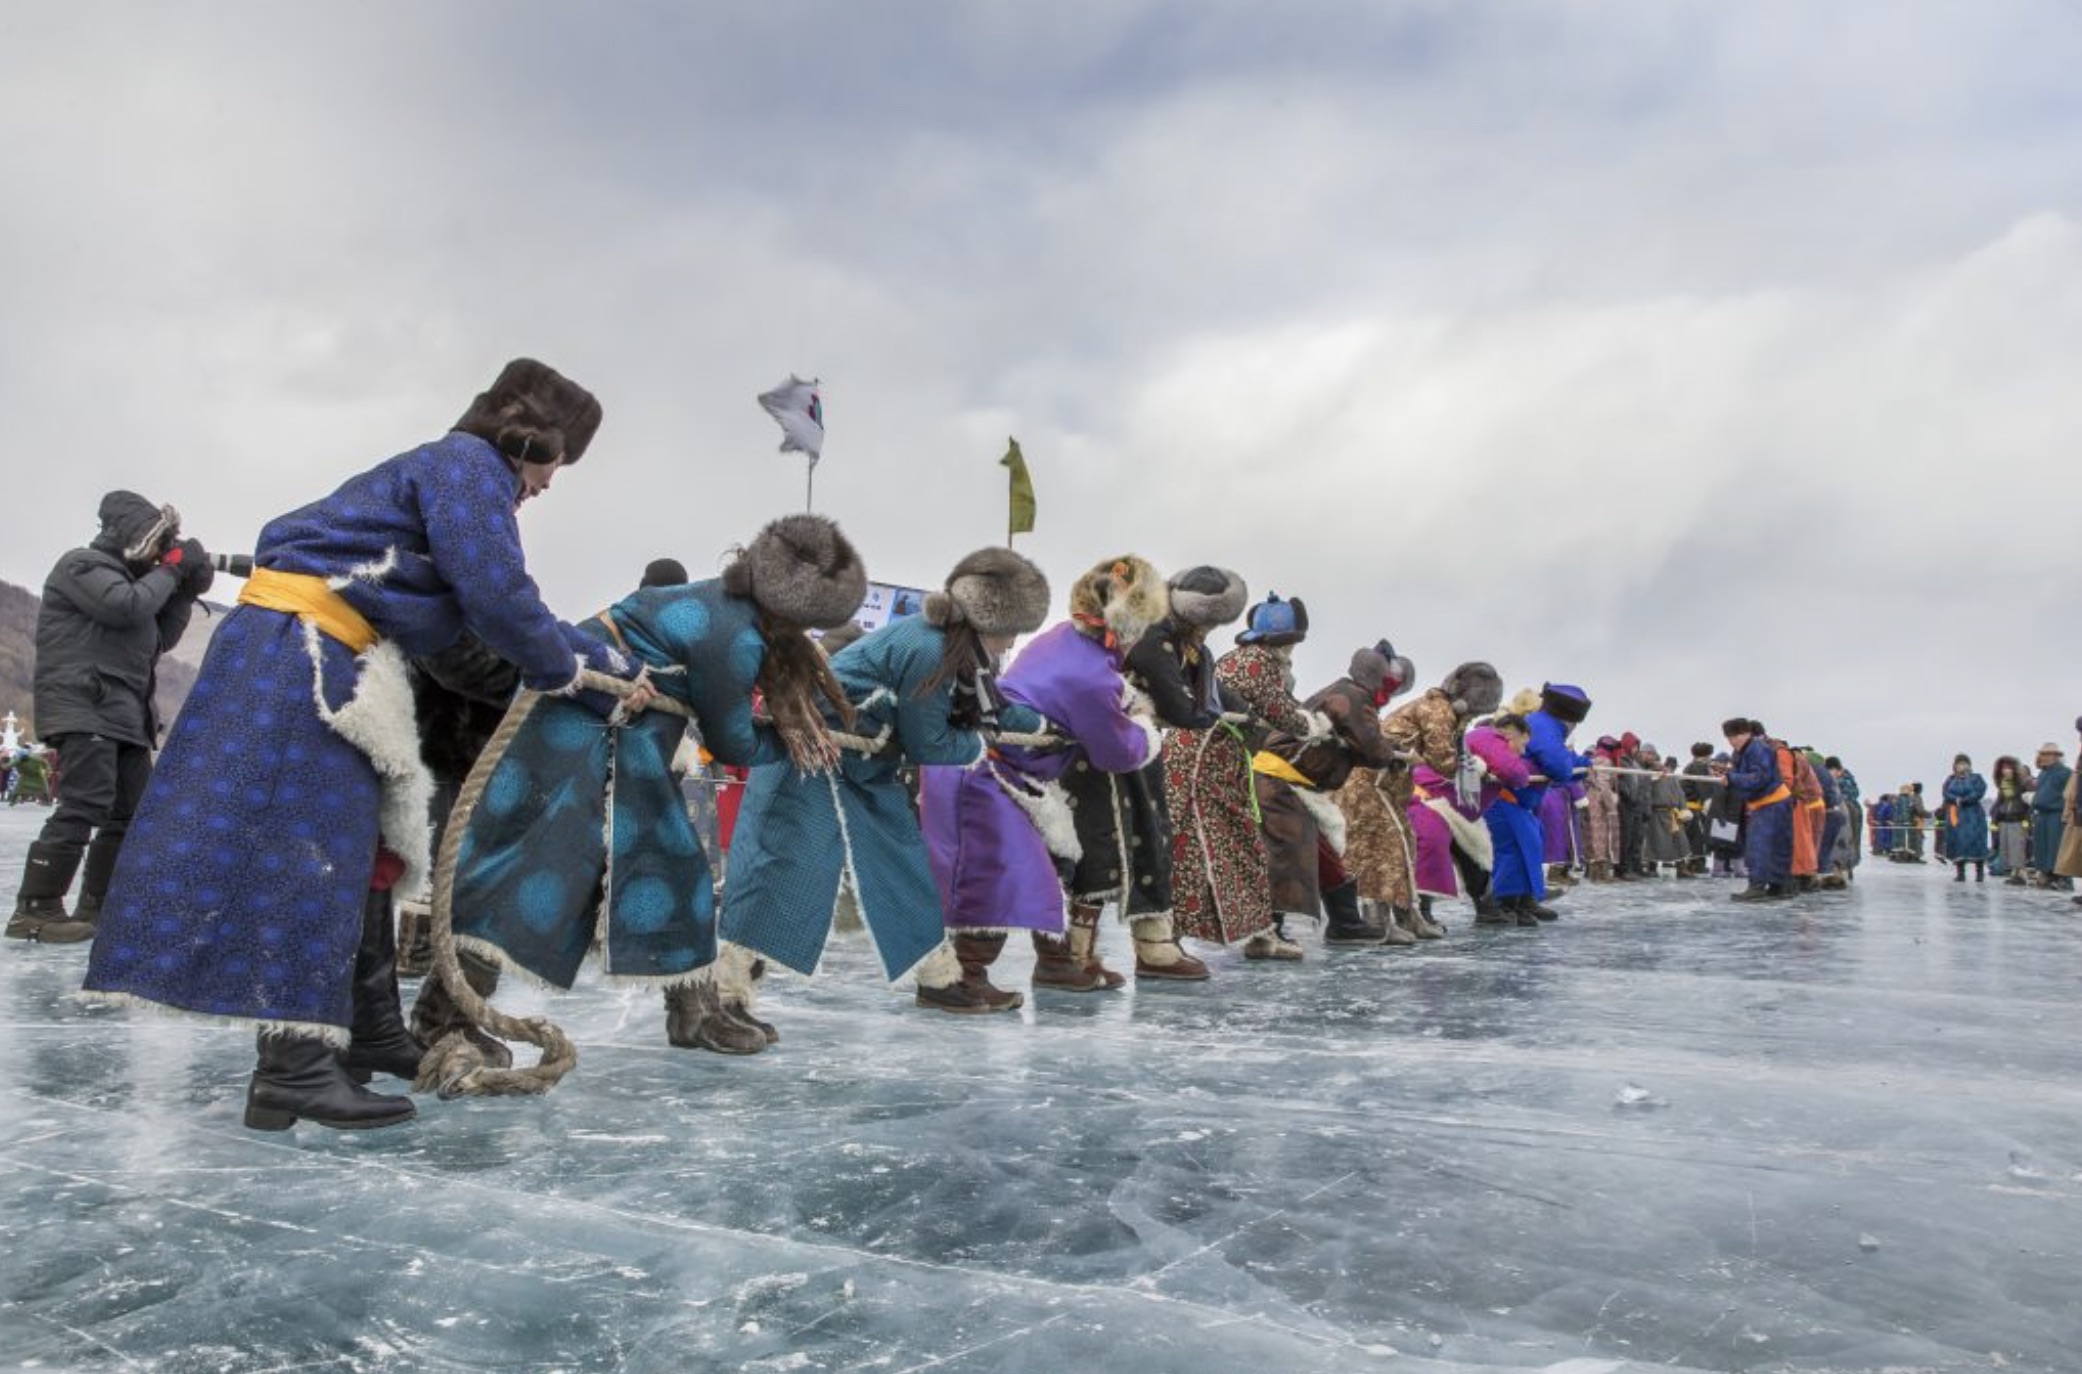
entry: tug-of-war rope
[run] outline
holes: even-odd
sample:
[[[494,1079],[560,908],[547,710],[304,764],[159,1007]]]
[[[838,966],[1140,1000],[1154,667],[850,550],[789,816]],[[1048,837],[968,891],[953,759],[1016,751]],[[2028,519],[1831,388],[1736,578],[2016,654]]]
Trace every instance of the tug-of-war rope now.
[[[483,792],[511,744],[542,696],[525,690],[518,695],[466,777],[447,819],[433,873],[429,926],[433,976],[439,978],[466,1024],[428,1047],[413,1087],[442,1097],[544,1095],[574,1068],[578,1061],[576,1047],[562,1029],[545,1016],[515,1017],[499,1010],[473,988],[463,974],[452,929],[452,902],[456,869],[464,836]],[[473,1028],[500,1040],[534,1045],[543,1052],[533,1066],[505,1066],[492,1062],[468,1032]],[[872,738],[829,730],[830,741],[844,752],[873,756],[889,743],[888,727]],[[637,684],[588,670],[580,674],[578,687],[626,698]],[[657,694],[646,709],[694,720],[692,709],[673,698]],[[1045,730],[1035,735],[998,735],[998,742],[1038,746],[1059,741]]]

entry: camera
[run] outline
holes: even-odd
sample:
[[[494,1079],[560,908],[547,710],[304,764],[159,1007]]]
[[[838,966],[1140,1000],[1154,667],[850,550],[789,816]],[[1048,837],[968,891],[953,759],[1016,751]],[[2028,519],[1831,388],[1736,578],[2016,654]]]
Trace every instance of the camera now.
[[[211,567],[218,571],[242,578],[249,577],[254,569],[253,557],[245,554],[219,554],[209,554],[208,561]]]

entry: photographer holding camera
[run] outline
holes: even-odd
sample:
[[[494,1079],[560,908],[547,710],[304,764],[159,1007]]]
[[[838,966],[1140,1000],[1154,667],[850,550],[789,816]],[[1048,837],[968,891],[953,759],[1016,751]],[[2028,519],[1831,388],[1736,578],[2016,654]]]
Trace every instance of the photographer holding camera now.
[[[43,588],[36,635],[35,708],[38,733],[58,750],[62,765],[54,810],[31,849],[6,937],[50,943],[90,940],[122,841],[150,774],[158,724],[152,699],[157,659],[184,634],[196,601],[215,578],[209,557],[197,541],[179,539],[179,514],[128,491],[113,491],[99,504],[100,532],[90,544],[62,555]],[[63,901],[84,861],[85,869],[77,908],[69,915]]]

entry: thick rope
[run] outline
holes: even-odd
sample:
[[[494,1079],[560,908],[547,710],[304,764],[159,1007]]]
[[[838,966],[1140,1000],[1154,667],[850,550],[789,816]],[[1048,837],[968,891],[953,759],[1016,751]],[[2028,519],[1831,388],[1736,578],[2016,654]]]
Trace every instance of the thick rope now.
[[[515,1018],[499,1011],[470,986],[460,966],[452,928],[452,900],[455,872],[465,832],[485,787],[541,696],[525,690],[517,697],[466,778],[451,811],[436,862],[429,923],[434,975],[440,979],[461,1015],[474,1026],[502,1039],[524,1041],[542,1048],[541,1060],[532,1067],[501,1068],[491,1064],[463,1029],[452,1032],[427,1050],[414,1086],[420,1091],[435,1090],[444,1100],[464,1096],[543,1095],[577,1065],[577,1049],[561,1029],[544,1017]]]

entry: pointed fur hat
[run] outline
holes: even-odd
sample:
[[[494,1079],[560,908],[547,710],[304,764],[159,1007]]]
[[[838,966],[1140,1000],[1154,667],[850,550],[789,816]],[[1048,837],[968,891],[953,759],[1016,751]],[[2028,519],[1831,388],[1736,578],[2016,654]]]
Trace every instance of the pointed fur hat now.
[[[810,513],[782,517],[766,526],[723,573],[724,590],[734,595],[748,596],[773,618],[804,628],[824,630],[846,624],[865,599],[867,578],[863,564],[854,548],[832,520]]]
[[[1074,583],[1069,596],[1071,616],[1086,625],[1103,625],[1121,646],[1132,646],[1170,611],[1166,583],[1151,563],[1133,554],[1101,561]]]
[[[1233,571],[1209,565],[1203,565],[1175,575],[1169,582],[1170,612],[1174,619],[1183,624],[1210,629],[1232,622],[1241,616],[1248,604],[1248,590],[1242,578]]]
[[[1046,577],[1033,562],[1009,548],[991,546],[968,554],[950,571],[943,590],[931,593],[925,598],[924,614],[928,622],[943,629],[966,623],[985,635],[1019,635],[1036,630],[1047,617],[1051,592]]]

